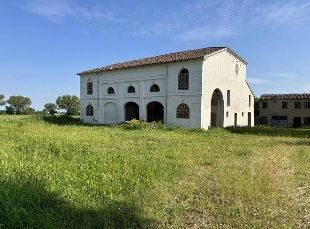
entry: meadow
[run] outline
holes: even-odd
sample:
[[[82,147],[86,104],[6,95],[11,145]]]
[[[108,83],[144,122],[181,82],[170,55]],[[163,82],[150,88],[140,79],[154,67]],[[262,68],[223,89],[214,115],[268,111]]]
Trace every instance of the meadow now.
[[[234,228],[310,228],[310,130],[276,129],[266,128],[216,129],[208,131],[168,128],[144,127],[140,129],[130,129],[123,125],[115,126],[91,126],[81,124],[77,118],[20,116],[0,116],[0,227],[5,228]]]

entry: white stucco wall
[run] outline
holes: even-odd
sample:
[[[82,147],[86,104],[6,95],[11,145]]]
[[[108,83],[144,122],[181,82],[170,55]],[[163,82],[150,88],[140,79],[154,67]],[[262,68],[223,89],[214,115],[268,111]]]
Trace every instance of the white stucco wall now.
[[[222,51],[220,52],[206,57],[203,63],[202,92],[202,101],[201,105],[202,117],[202,122],[201,126],[206,129],[210,126],[211,114],[211,99],[215,89],[219,89],[223,95],[224,105],[224,118],[223,127],[234,126],[234,116],[237,112],[237,126],[248,126],[248,112],[251,112],[251,126],[254,126],[254,98],[246,82],[246,64],[227,51]],[[227,106],[227,90],[230,90],[230,106]],[[251,95],[251,104],[249,107],[249,95]],[[236,74],[236,65],[238,65],[238,74]],[[228,117],[226,116],[228,111]]]
[[[85,122],[90,123],[105,123],[105,114],[110,120],[113,114],[104,110],[106,106],[111,107],[113,103],[117,108],[117,113],[114,122],[119,123],[125,121],[125,111],[124,107],[127,102],[136,102],[139,106],[139,114],[140,120],[147,120],[147,112],[146,108],[148,103],[154,101],[160,102],[164,108],[164,123],[171,126],[181,126],[187,128],[203,128],[207,129],[210,125],[211,113],[211,100],[214,89],[218,89],[222,92],[224,101],[224,127],[230,126],[234,125],[234,113],[238,113],[238,126],[244,126],[248,125],[248,112],[251,112],[251,117],[252,127],[254,124],[254,98],[246,82],[246,64],[226,50],[202,59],[179,62],[143,67],[127,69],[91,74],[84,74],[80,76],[81,119]],[[189,90],[178,90],[178,74],[185,67],[189,72]],[[176,118],[176,112],[177,106],[182,103],[188,104],[190,111],[190,119],[180,119]],[[94,109],[94,117],[86,117],[86,107],[89,103],[93,105]],[[93,95],[87,95],[87,83],[90,79],[93,83]],[[150,88],[153,83],[157,84],[160,88],[160,92],[150,92]],[[231,90],[231,105],[227,107],[227,90]],[[130,85],[134,86],[137,91],[133,94],[128,94],[127,90]],[[115,95],[109,95],[107,91],[109,87],[114,87]],[[239,69],[238,75],[234,69],[237,64]],[[249,95],[251,95],[251,106],[249,106]],[[228,117],[225,116],[228,111]]]
[[[139,112],[140,120],[147,120],[147,113],[146,108],[147,104],[153,101],[160,102],[164,108],[164,122],[168,125],[182,126],[186,128],[201,127],[200,123],[201,117],[200,105],[201,101],[201,86],[202,60],[188,61],[137,68],[106,72],[95,74],[87,74],[81,76],[81,91],[80,95],[81,101],[81,118],[84,122],[91,123],[105,123],[104,110],[105,104],[110,103],[116,104],[117,108],[117,123],[125,121],[125,111],[124,107],[127,102],[136,102],[139,106]],[[185,67],[189,72],[189,91],[178,91],[178,74]],[[182,102],[186,103],[190,109],[190,119],[176,119],[176,108]],[[90,102],[94,107],[94,117],[87,117],[85,114],[86,107]],[[87,95],[87,83],[90,79],[93,83],[93,95]],[[160,88],[160,92],[150,92],[150,88],[155,82]],[[130,85],[135,86],[136,93],[128,95],[127,90]],[[107,91],[109,87],[114,87],[115,95],[109,95]]]

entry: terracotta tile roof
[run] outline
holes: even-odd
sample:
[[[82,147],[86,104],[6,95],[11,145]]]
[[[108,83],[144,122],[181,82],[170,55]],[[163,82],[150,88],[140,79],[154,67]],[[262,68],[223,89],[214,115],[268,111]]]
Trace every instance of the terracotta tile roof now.
[[[275,99],[279,100],[283,100],[288,99],[286,100],[295,99],[310,99],[310,93],[303,93],[299,94],[265,94],[261,95],[260,99],[263,100],[271,100]]]
[[[97,68],[85,71],[78,73],[78,75],[90,73],[104,72],[116,70],[125,69],[144,66],[151,65],[167,63],[171,63],[173,62],[189,60],[198,59],[204,58],[205,56],[213,53],[223,49],[227,49],[229,48],[223,47],[207,47],[209,48],[204,48],[184,51],[172,53],[151,57],[140,59],[125,62],[113,64],[105,67]],[[234,55],[235,55],[242,60],[239,56],[229,49],[229,51]]]

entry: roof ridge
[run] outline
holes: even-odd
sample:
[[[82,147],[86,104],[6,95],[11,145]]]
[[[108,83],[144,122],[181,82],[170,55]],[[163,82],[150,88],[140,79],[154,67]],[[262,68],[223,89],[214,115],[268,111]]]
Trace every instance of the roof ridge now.
[[[222,47],[208,47],[196,49],[186,50],[153,56],[135,59],[122,62],[115,63],[110,65],[108,65],[101,67],[95,68],[85,71],[78,73],[78,75],[89,73],[93,73],[110,71],[144,66],[165,63],[170,63],[178,61],[182,61],[194,59],[199,59],[209,54],[214,53],[223,49],[224,49],[228,48],[224,46]]]

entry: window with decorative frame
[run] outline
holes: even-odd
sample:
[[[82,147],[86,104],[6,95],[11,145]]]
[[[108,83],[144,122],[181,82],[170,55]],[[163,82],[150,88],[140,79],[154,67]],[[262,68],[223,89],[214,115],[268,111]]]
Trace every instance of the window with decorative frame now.
[[[110,94],[115,94],[114,88],[113,87],[109,87],[107,91],[109,95]]]
[[[87,95],[92,95],[93,93],[93,83],[90,81],[88,81],[87,84]]]
[[[159,92],[160,90],[159,86],[157,84],[153,84],[150,88],[150,92]]]
[[[188,105],[184,103],[182,103],[178,105],[176,112],[176,118],[185,119],[189,119],[190,117],[190,110]]]
[[[86,110],[86,116],[93,116],[94,114],[93,106],[89,103],[89,105],[87,105]]]
[[[128,89],[128,93],[135,93],[135,87],[133,86],[129,86]]]
[[[186,69],[182,69],[179,74],[178,77],[178,90],[189,90],[189,71]]]

